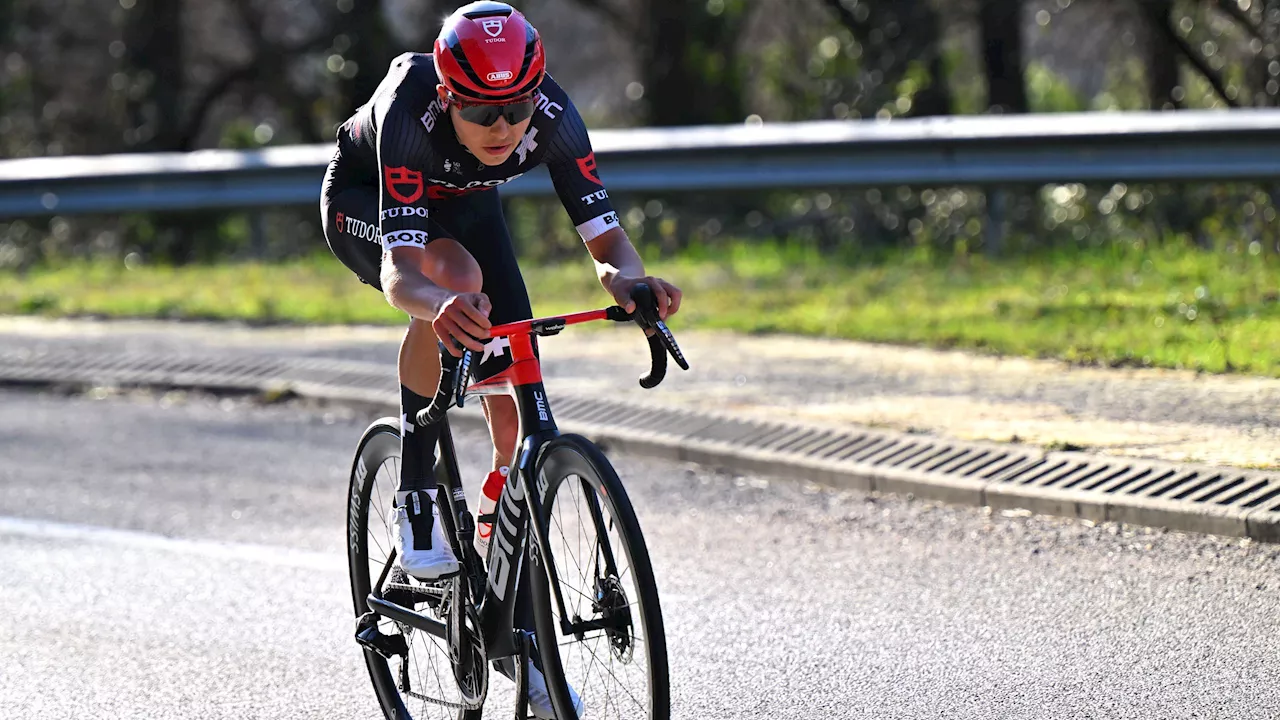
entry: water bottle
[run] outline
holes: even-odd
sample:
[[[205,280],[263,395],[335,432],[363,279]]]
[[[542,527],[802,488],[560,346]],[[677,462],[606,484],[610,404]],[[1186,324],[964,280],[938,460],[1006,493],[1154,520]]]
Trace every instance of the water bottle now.
[[[480,557],[486,559],[494,524],[492,521],[483,521],[478,518],[495,513],[497,504],[509,473],[509,467],[503,466],[489,474],[483,484],[480,496],[477,505],[477,524],[475,540],[475,547]]]

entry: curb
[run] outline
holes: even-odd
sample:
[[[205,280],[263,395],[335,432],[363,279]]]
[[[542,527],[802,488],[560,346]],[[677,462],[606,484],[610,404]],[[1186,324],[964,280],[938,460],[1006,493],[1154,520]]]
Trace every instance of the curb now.
[[[1170,463],[1072,452],[1046,452],[1025,446],[965,441],[856,427],[747,420],[738,417],[632,402],[625,403],[560,393],[553,408],[562,431],[581,434],[609,448],[647,456],[818,483],[853,490],[911,496],[953,504],[1008,509],[1101,522],[1110,521],[1280,543],[1280,476],[1235,468]],[[119,386],[190,389],[224,393],[279,395],[291,393],[301,397],[368,406],[393,415],[398,413],[398,395],[386,386],[393,372],[383,364],[313,359],[288,360],[272,357],[146,357],[123,354],[107,357],[64,352],[56,354],[0,353],[0,384],[27,386]],[[449,413],[458,426],[482,430],[486,425],[477,401]]]

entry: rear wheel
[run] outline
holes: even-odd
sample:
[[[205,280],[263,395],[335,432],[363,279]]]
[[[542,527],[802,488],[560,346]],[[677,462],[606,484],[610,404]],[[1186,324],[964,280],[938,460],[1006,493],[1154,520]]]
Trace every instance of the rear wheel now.
[[[531,574],[537,643],[555,710],[560,718],[576,718],[563,684],[567,682],[579,695],[589,719],[668,720],[670,715],[667,652],[658,593],[645,543],[632,507],[619,478],[603,453],[593,443],[577,435],[562,435],[546,445],[536,466],[536,485],[541,498],[541,524],[547,537],[556,581],[550,582],[540,562]],[[555,596],[557,586],[563,601],[563,615]]]
[[[355,613],[358,618],[369,612],[367,598],[391,557],[392,500],[399,483],[400,461],[399,420],[385,417],[372,424],[362,437],[353,465],[348,497],[347,540],[351,584]],[[458,687],[447,640],[382,617],[376,619],[377,632],[386,637],[403,637],[405,653],[387,658],[371,649],[364,649],[365,659],[383,715],[390,720],[480,720],[481,710],[463,710],[466,699]],[[393,568],[382,588],[387,599],[447,623],[452,615],[455,626],[460,615],[448,612],[458,594],[449,582],[434,587],[421,584]]]

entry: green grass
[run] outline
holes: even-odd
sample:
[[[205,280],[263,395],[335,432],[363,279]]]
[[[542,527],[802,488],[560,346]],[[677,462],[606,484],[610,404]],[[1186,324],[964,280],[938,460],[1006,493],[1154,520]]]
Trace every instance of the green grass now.
[[[675,259],[650,261],[649,269],[679,284],[686,291],[686,305],[673,327],[719,328],[752,333],[793,333],[1063,359],[1086,364],[1149,366],[1280,375],[1280,304],[1274,291],[1280,261],[1260,254],[1200,251],[1179,246],[1145,251],[1111,248],[1028,259],[992,260],[965,257],[942,264],[896,259],[861,264],[790,246],[740,244],[727,249],[692,252]],[[283,264],[126,269],[105,263],[79,264],[20,275],[0,273],[0,313],[218,319],[311,323],[402,323],[405,317],[329,257]],[[537,314],[552,314],[606,304],[586,255],[579,262],[524,269]]]

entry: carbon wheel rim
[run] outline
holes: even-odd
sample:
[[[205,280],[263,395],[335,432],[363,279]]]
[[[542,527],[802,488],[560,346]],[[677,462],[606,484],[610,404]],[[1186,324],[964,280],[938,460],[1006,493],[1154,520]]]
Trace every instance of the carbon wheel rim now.
[[[585,717],[594,719],[650,718],[652,686],[652,672],[645,610],[636,580],[633,551],[623,535],[611,500],[599,491],[599,480],[574,471],[555,482],[546,508],[549,543],[565,605],[565,619],[552,602],[553,625],[560,627],[563,618],[572,623],[596,621],[613,624],[613,628],[586,631],[579,636],[558,634],[556,639],[567,683],[583,698]],[[614,572],[609,572],[601,536],[595,529],[601,525],[613,556]],[[599,522],[590,511],[589,498],[595,498],[600,511]]]
[[[455,680],[447,642],[443,639],[385,618],[379,618],[378,631],[386,635],[402,634],[408,647],[408,658],[396,656],[388,660],[377,656],[370,662],[382,662],[392,678],[407,716],[416,720],[456,720],[464,700]],[[370,467],[365,511],[366,525],[364,536],[366,584],[371,586],[381,573],[393,547],[391,532],[394,494],[399,485],[400,461],[398,455],[388,454],[376,468]],[[414,605],[418,611],[443,621],[444,617],[434,611],[424,602]],[[388,582],[415,584],[405,576],[395,577],[397,570],[393,570],[393,576],[388,578]]]

